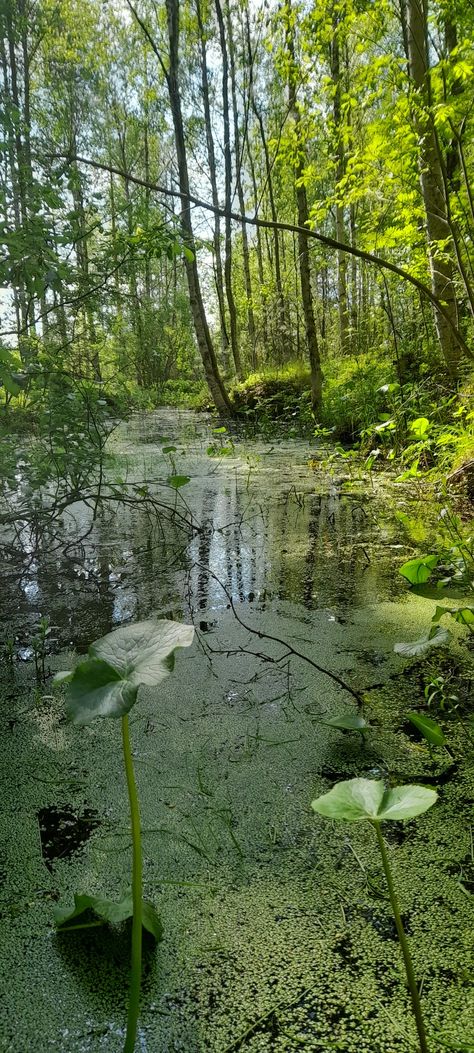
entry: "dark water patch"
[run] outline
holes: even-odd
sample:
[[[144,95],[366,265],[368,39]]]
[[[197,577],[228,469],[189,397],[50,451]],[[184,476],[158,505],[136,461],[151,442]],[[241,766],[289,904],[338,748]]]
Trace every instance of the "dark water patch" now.
[[[47,868],[52,872],[54,863],[59,860],[68,860],[86,844],[93,832],[101,824],[96,809],[87,808],[81,813],[74,812],[71,806],[66,805],[62,807],[50,806],[39,810],[37,814],[39,827],[43,860]]]

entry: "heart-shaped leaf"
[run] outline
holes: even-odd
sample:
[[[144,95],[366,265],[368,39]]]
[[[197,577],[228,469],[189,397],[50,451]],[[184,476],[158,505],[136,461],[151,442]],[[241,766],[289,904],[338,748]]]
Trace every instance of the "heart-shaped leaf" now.
[[[69,677],[66,700],[68,714],[75,723],[85,724],[97,717],[121,717],[130,710],[136,700],[139,685],[156,686],[167,676],[174,666],[174,652],[176,648],[189,646],[193,641],[194,627],[171,621],[162,620],[157,622],[145,621],[118,629],[95,642],[89,648],[89,657],[78,665]]]
[[[431,745],[440,746],[444,744],[446,740],[441,727],[432,719],[424,715],[414,712],[410,712],[406,715],[410,721]]]
[[[131,684],[105,662],[94,658],[90,658],[79,664],[72,673],[66,695],[66,710],[70,719],[77,723],[84,724],[97,717],[121,717],[131,709],[136,700],[138,687]]]
[[[429,633],[414,641],[410,642],[399,642],[394,645],[394,651],[404,657],[413,657],[421,655],[433,647],[445,645],[449,642],[451,635],[448,630],[439,625],[431,629]]]
[[[369,725],[365,719],[360,715],[347,713],[348,714],[342,714],[326,719],[320,721],[321,724],[343,730],[362,732],[365,729],[369,728]]]
[[[437,565],[440,557],[434,554],[428,554],[408,561],[399,568],[399,573],[407,579],[412,584],[421,584],[427,582],[430,577],[433,570]]]
[[[338,783],[328,793],[311,802],[313,810],[329,818],[350,821],[369,820],[373,822],[380,822],[387,819],[398,820],[411,818],[424,812],[434,804],[437,798],[436,791],[422,786],[410,785],[387,789],[382,781],[358,778]]]
[[[119,925],[133,916],[133,906],[132,893],[128,892],[119,902],[105,899],[99,896],[93,896],[86,894],[74,894],[74,908],[54,907],[54,919],[59,931],[65,931],[91,927],[91,923],[86,920],[89,913],[102,922],[114,925]],[[142,899],[142,925],[158,942],[162,939],[163,931],[161,920],[152,904]],[[77,924],[75,919],[81,919]]]

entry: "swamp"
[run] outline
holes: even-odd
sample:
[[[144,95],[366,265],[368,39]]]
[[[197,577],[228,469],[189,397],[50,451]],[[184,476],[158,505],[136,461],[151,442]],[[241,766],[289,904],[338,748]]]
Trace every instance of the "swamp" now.
[[[271,441],[233,437],[231,454],[208,456],[215,421],[189,411],[164,410],[130,419],[110,440],[106,472],[110,485],[147,488],[176,516],[151,515],[148,507],[106,507],[95,519],[89,505],[73,503],[20,576],[12,572],[2,603],[12,633],[12,658],[3,662],[3,842],[7,845],[3,891],[5,1049],[121,1050],[128,967],[127,936],[100,930],[53,934],[52,904],[71,904],[75,890],[118,898],[125,888],[130,847],[125,784],[118,756],[116,722],[102,721],[80,729],[66,723],[63,702],[51,693],[49,673],[68,664],[63,652],[84,653],[89,642],[129,620],[171,618],[196,626],[195,644],[178,655],[174,674],[158,688],[142,689],[130,724],[143,813],[144,883],[148,898],[159,907],[165,934],[156,951],[146,947],[138,1050],[320,1049],[406,1051],[414,1048],[395,930],[371,831],[361,826],[318,825],[310,811],[311,798],[339,781],[358,776],[439,787],[440,800],[423,823],[397,823],[386,833],[431,1032],[437,1034],[431,1049],[465,1049],[472,1019],[472,947],[474,871],[471,818],[473,777],[472,732],[464,721],[472,684],[460,641],[452,640],[451,657],[423,663],[394,654],[395,642],[421,638],[439,600],[412,594],[397,569],[430,528],[425,503],[386,476],[371,482],[341,464],[329,471],[323,454],[300,439]],[[425,702],[424,687],[435,670],[449,670],[459,664],[459,707],[442,713],[447,746],[430,747],[405,715]],[[324,725],[325,718],[359,712],[358,693],[369,729],[365,738]],[[44,643],[44,673],[33,674],[39,620],[47,610],[50,621]],[[167,485],[170,445],[179,474],[191,481],[179,491]]]
[[[0,5],[0,723],[0,979],[0,1050],[5,1053],[474,1053],[474,367],[474,18],[469,0],[5,0]]]

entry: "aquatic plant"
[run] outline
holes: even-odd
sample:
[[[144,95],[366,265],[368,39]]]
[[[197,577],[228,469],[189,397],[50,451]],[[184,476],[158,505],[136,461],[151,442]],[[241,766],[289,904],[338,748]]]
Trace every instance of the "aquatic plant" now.
[[[194,627],[167,620],[155,621],[149,620],[117,629],[90,645],[86,659],[78,664],[74,670],[57,674],[56,682],[67,684],[66,707],[69,718],[76,724],[85,725],[98,717],[120,719],[122,728],[122,746],[130,809],[132,844],[132,890],[118,903],[95,896],[76,894],[73,908],[55,908],[55,920],[61,931],[92,927],[106,922],[119,923],[132,916],[131,969],[128,1017],[124,1053],[134,1052],[138,1024],[142,961],[142,927],[146,928],[158,941],[161,937],[161,922],[153,906],[142,900],[142,858],[139,802],[134,772],[129,729],[129,712],[137,700],[140,685],[156,686],[173,670],[174,652],[179,647],[188,647],[193,641]],[[79,920],[92,911],[95,921]]]
[[[48,637],[50,636],[52,627],[51,627],[48,616],[42,616],[39,621],[36,634],[32,639],[32,643],[34,658],[36,680],[38,684],[46,680],[46,658]]]
[[[346,713],[320,719],[319,723],[325,726],[335,728],[343,732],[355,732],[359,734],[361,739],[362,744],[365,744],[367,731],[370,730],[370,725],[360,713]]]
[[[387,789],[383,781],[354,778],[337,784],[327,793],[314,800],[311,805],[314,811],[328,818],[346,821],[368,821],[375,829],[390,901],[401,949],[418,1035],[421,1053],[428,1053],[428,1046],[419,993],[407,938],[404,930],[387,851],[381,831],[381,823],[385,821],[410,819],[423,813],[435,803],[438,794],[433,789],[414,785],[408,785]]]

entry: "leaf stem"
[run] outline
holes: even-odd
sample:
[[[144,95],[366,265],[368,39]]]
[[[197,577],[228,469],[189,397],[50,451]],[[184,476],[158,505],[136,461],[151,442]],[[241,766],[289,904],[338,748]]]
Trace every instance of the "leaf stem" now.
[[[130,810],[133,860],[132,869],[132,888],[133,910],[131,952],[131,970],[126,1038],[123,1053],[133,1053],[136,1039],[139,1011],[141,976],[142,938],[142,862],[140,816],[138,799],[130,741],[128,713],[122,717],[122,742]]]
[[[376,832],[379,847],[391,905],[404,961],[406,975],[417,1028],[421,1053],[429,1053],[419,993],[407,938],[402,923],[398,901],[394,886],[388,855],[379,822],[371,822]]]

